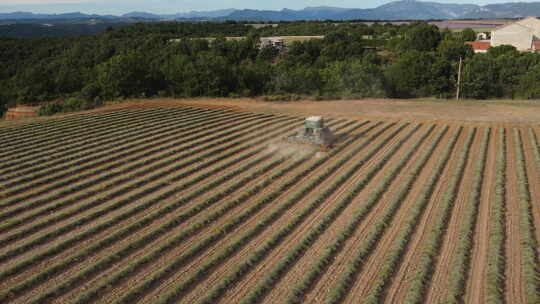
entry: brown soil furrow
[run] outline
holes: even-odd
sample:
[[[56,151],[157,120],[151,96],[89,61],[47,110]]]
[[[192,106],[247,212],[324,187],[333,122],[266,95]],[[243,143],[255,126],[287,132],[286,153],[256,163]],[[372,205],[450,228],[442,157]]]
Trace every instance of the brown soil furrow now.
[[[193,301],[205,294],[231,271],[235,269],[234,265],[244,262],[246,257],[252,252],[261,244],[287,223],[299,212],[304,208],[306,204],[319,194],[319,190],[309,194],[269,227],[260,235],[250,241],[248,245],[228,260],[211,274],[207,279],[192,290],[192,292],[183,300],[188,302]],[[248,292],[247,288],[243,288],[244,285],[256,286],[258,280],[262,279],[260,273],[265,271],[265,268],[273,266],[269,261],[280,257],[288,251],[290,244],[293,244],[319,220],[332,206],[333,200],[327,200],[296,229],[296,230],[284,239],[278,247],[273,249],[270,255],[266,258],[264,262],[256,266],[234,289],[230,290],[224,297],[224,302],[231,302],[230,296],[234,296],[239,292]],[[146,297],[144,299],[151,301],[152,298],[157,296],[170,285],[177,284],[188,275],[195,273],[199,266],[205,263],[205,259],[197,259],[197,261],[188,265],[185,274],[174,276]],[[337,170],[327,179],[327,184],[331,183],[333,179],[345,171],[348,165],[353,163],[363,157],[363,153],[361,151],[351,159],[348,163]],[[396,126],[384,132],[379,138],[382,138],[393,132],[397,127]],[[365,172],[365,170],[371,163],[367,162],[359,172]],[[237,234],[242,235],[245,230],[251,228],[244,226]],[[375,158],[379,157],[382,151],[378,152]],[[405,130],[402,130],[400,134],[404,134]],[[346,188],[345,184],[340,190]],[[351,180],[350,178],[347,184],[350,184]],[[388,147],[389,143],[384,147]],[[328,164],[325,167],[332,165]],[[288,196],[281,196],[285,198]]]
[[[418,226],[413,234],[409,243],[408,248],[401,261],[399,268],[394,275],[390,284],[387,289],[385,300],[390,303],[403,303],[409,286],[409,279],[416,275],[416,262],[422,253],[423,245],[429,232],[433,221],[437,216],[438,204],[443,198],[447,188],[445,181],[450,179],[456,170],[457,160],[461,152],[464,148],[464,142],[465,138],[469,132],[471,128],[464,128],[460,136],[449,160],[445,167],[442,175],[435,189],[421,218]]]
[[[331,243],[333,243],[336,237],[350,221],[350,215],[355,214],[368,198],[374,187],[373,185],[377,185],[382,182],[385,177],[384,174],[377,174],[370,183],[366,186],[343,212],[343,213],[327,231],[313,245],[298,262],[297,262],[264,299],[264,303],[275,303],[284,298],[288,298],[292,292],[291,288],[305,276],[307,269],[312,269],[319,257]],[[359,225],[355,233],[334,260],[334,264],[320,277],[319,282],[331,283],[333,280],[328,278],[335,278],[342,269],[343,264],[341,258],[351,256],[358,244],[363,238],[380,214],[386,207],[387,200],[383,197],[378,204],[373,207],[368,214]],[[419,138],[427,132],[431,125],[427,125],[419,129],[417,133],[410,138],[394,155],[385,166],[385,168],[394,168],[400,161],[402,155],[418,144]],[[399,176],[395,180],[388,188],[391,189],[396,186]],[[414,161],[419,154],[417,149],[415,156],[409,160],[408,164]],[[433,130],[430,135],[426,140],[429,141],[435,134],[437,130]],[[312,298],[306,297],[305,302],[313,302]],[[321,297],[317,300],[325,299]]]
[[[453,259],[460,237],[461,224],[466,210],[474,178],[475,168],[480,151],[480,147],[483,130],[479,128],[476,133],[462,179],[460,182],[459,191],[454,204],[454,208],[448,224],[448,228],[445,234],[434,272],[432,276],[431,285],[427,293],[426,299],[428,303],[440,303],[446,298]]]
[[[391,200],[394,191],[397,191],[400,185],[399,181],[406,175],[417,160],[421,153],[423,147],[420,147],[419,150],[402,170],[402,172],[396,177],[396,181],[386,192],[375,207],[361,224],[351,241],[343,249],[336,257],[332,265],[318,281],[311,291],[305,296],[305,303],[315,303],[323,301],[332,290],[335,283],[339,278],[342,273],[344,273],[353,258],[358,247],[370,231],[373,224],[377,221],[387,205],[386,203]],[[429,142],[442,126],[438,126],[426,141]],[[354,202],[363,200],[362,196],[359,196]]]
[[[521,246],[520,223],[520,203],[518,186],[516,150],[514,132],[514,128],[507,128],[506,132],[507,146],[507,178],[506,187],[507,191],[506,202],[506,231],[507,235],[505,253],[506,251],[506,301],[513,304],[526,303],[524,295],[524,286],[522,278],[522,259]]]
[[[475,229],[474,244],[471,256],[470,270],[468,276],[467,286],[464,298],[464,303],[486,303],[486,277],[490,229],[490,218],[491,202],[493,201],[496,164],[496,159],[497,149],[500,149],[497,144],[497,136],[491,136],[489,145],[481,197],[477,223]],[[496,130],[494,127],[491,134],[496,134]]]
[[[72,247],[58,255],[46,260],[35,266],[2,283],[0,286],[11,286],[27,279],[29,273],[35,273],[37,269],[47,268],[52,264],[62,263],[65,260],[97,242],[121,229],[130,225],[152,213],[165,204],[175,200],[172,198],[156,205],[148,209],[148,211],[136,215],[123,222],[119,225],[108,229],[91,238]],[[77,272],[79,268],[91,265],[105,253],[109,252],[113,248],[110,248],[96,253],[86,259],[85,263],[71,269],[66,273],[56,279],[63,280]],[[145,233],[169,218],[175,216],[174,212],[159,220],[124,239],[115,244],[115,246],[124,245],[133,240],[139,237],[139,233]],[[118,215],[126,211],[122,209],[92,223],[92,225],[98,225],[107,221]],[[14,265],[32,254],[36,254],[36,252],[29,253],[6,263],[7,266]],[[55,242],[50,242],[38,252],[42,252],[65,240],[65,238],[61,238]],[[198,185],[194,185],[189,188],[179,193],[178,196],[184,196],[195,191]],[[182,212],[201,200],[195,200],[189,204],[178,209],[178,212]],[[84,227],[82,227],[76,231],[70,233],[66,237],[74,236],[83,231]],[[241,174],[239,178],[250,175],[252,171],[257,169],[254,168]],[[235,166],[239,167],[257,157],[257,155]],[[147,198],[148,199],[153,199],[159,196],[163,192],[161,191]],[[263,166],[274,160],[271,158],[260,164]],[[46,284],[53,286],[55,284]],[[165,192],[168,188],[163,190]]]
[[[221,220],[204,229],[209,231],[200,232],[195,236],[188,242],[184,242],[178,247],[174,250],[166,254],[157,261],[154,262],[150,265],[145,265],[145,267],[149,267],[154,270],[160,269],[158,266],[153,266],[157,264],[159,265],[166,264],[172,258],[178,255],[178,253],[186,250],[205,237],[205,235],[219,230],[221,226],[225,223],[232,217],[236,215],[233,211],[227,216],[225,220]],[[138,276],[134,280],[138,281],[152,274],[151,271]],[[248,225],[252,223],[256,223],[256,216],[243,224],[244,226]],[[228,202],[233,200],[232,197],[220,203],[220,205],[226,204]],[[111,270],[118,271],[123,268],[114,266]],[[133,282],[129,281],[123,285],[133,286]],[[206,212],[205,214],[199,217],[199,220],[203,218],[211,212]],[[313,171],[309,176],[305,177],[306,180],[318,171]],[[186,227],[193,222],[188,222],[179,228]],[[250,204],[255,202],[257,200],[253,199],[247,203]],[[359,132],[363,129],[370,127],[368,125],[361,128]],[[142,254],[146,254],[149,252],[140,252],[137,256]],[[129,261],[133,261],[135,257],[131,257]],[[247,206],[241,208],[249,209],[249,205]],[[271,203],[268,208],[274,207]],[[235,235],[229,236],[227,237],[231,238],[235,236]],[[342,151],[341,154],[346,153],[346,151]],[[176,228],[174,232],[182,231],[180,230],[176,231]],[[108,271],[107,273],[112,272],[113,271]],[[288,176],[291,176],[291,172]],[[211,252],[207,254],[215,253]],[[169,235],[172,233],[168,233]]]
[[[398,210],[388,229],[384,234],[373,252],[363,264],[364,265],[349,293],[345,301],[349,301],[359,297],[363,297],[367,295],[373,284],[381,266],[384,263],[386,254],[389,250],[393,243],[394,239],[399,232],[402,224],[408,217],[410,208],[416,203],[416,199],[420,194],[426,182],[429,175],[431,175],[431,168],[437,163],[437,157],[445,145],[441,144],[433,154],[434,156],[429,161],[418,177],[408,196],[403,203],[402,207]],[[441,142],[442,143],[446,142],[450,136],[456,132],[457,128],[451,127]]]

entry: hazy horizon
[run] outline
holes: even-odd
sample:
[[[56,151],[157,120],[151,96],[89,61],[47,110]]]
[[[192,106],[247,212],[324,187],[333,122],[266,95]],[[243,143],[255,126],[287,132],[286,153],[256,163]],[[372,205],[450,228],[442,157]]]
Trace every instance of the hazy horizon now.
[[[305,0],[292,2],[283,0],[276,0],[262,4],[244,0],[222,1],[215,0],[199,1],[189,0],[185,1],[169,0],[0,0],[0,13],[6,13],[20,11],[39,13],[56,13],[79,12],[91,14],[108,14],[119,15],[135,11],[141,11],[159,14],[170,14],[186,12],[194,10],[200,11],[204,11],[224,9],[247,9],[270,10],[280,10],[284,8],[293,9],[301,9],[311,6],[329,6],[347,8],[373,8],[394,1],[390,0],[370,0],[362,1],[346,0],[324,1]],[[499,3],[518,2],[540,2],[540,1],[511,1],[497,0],[493,1],[475,0],[444,0],[440,1],[428,1],[431,2],[465,4],[475,4],[482,5]]]

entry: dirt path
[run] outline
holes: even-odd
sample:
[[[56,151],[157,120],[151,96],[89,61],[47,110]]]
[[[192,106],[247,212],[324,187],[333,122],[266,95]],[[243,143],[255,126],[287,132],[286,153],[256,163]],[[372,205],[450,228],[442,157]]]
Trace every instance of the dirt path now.
[[[305,277],[307,269],[312,269],[320,255],[324,253],[328,246],[334,242],[337,235],[349,224],[351,215],[356,214],[365,204],[370,194],[375,187],[382,182],[385,177],[385,174],[377,174],[370,183],[366,186],[343,212],[343,213],[329,229],[305,254],[289,272],[275,287],[265,299],[264,303],[278,303],[280,299],[292,296],[292,288]],[[332,283],[345,266],[342,261],[342,259],[353,255],[356,248],[371,228],[374,221],[386,207],[388,201],[383,197],[369,212],[359,225],[356,232],[348,241],[333,261],[334,261],[327,271],[318,279],[318,283],[324,283],[328,284]],[[403,155],[412,149],[416,149],[416,152],[408,163],[414,162],[414,157],[418,155],[422,147],[415,147],[418,143],[419,139],[426,133],[431,126],[431,124],[422,127],[422,128],[397,151],[384,167],[387,168],[395,168],[400,161]],[[396,187],[399,179],[399,174],[389,186],[389,189]],[[312,293],[306,297],[304,302],[311,302],[315,300],[311,296]],[[426,139],[428,142],[434,135],[436,131],[434,129]],[[322,297],[316,296],[315,301],[325,299]]]
[[[489,245],[490,223],[489,221],[490,217],[491,203],[495,194],[494,190],[494,186],[496,170],[496,158],[497,150],[501,148],[497,144],[497,135],[495,127],[490,138],[488,156],[486,162],[485,174],[482,189],[483,188],[479,210],[477,225],[475,229],[474,245],[471,255],[471,268],[469,272],[466,292],[464,298],[466,303],[486,303],[486,283],[487,259]]]
[[[483,129],[478,129],[476,133],[468,160],[466,165],[464,174],[460,183],[459,192],[456,198],[447,231],[445,235],[436,265],[434,273],[431,280],[431,284],[426,297],[427,303],[440,303],[445,300],[448,290],[448,284],[452,270],[452,264],[454,255],[460,240],[460,231],[462,226],[462,222],[466,211],[468,202],[473,184],[475,170],[477,161],[479,157],[481,140]]]
[[[461,152],[464,148],[465,139],[469,131],[469,128],[464,128],[461,133],[455,146],[450,158],[445,166],[442,174],[434,190],[414,232],[408,244],[406,252],[402,258],[399,268],[392,277],[391,282],[386,290],[385,301],[389,303],[403,303],[405,299],[409,286],[409,280],[416,275],[416,265],[418,260],[422,254],[423,245],[429,233],[429,229],[433,224],[434,219],[438,216],[438,203],[442,200],[447,188],[446,181],[449,180],[456,170],[457,160]]]
[[[506,241],[506,298],[507,303],[511,303],[515,304],[526,303],[526,299],[524,293],[522,274],[523,274],[522,265],[521,240],[520,227],[520,203],[518,185],[517,170],[516,143],[513,128],[506,128],[507,152],[507,169],[506,174],[507,178],[506,185],[506,232],[507,236]]]

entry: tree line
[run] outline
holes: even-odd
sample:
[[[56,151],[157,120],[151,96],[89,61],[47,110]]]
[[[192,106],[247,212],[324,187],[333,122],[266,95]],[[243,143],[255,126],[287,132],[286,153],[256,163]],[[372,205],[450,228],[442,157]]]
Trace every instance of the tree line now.
[[[540,94],[536,84],[540,78],[540,55],[533,53],[519,53],[512,47],[506,46],[491,48],[487,54],[475,54],[465,42],[475,39],[475,31],[451,32],[420,21],[406,25],[316,22],[299,22],[283,23],[276,27],[255,28],[241,23],[228,22],[224,23],[162,23],[140,24],[114,29],[110,28],[101,34],[66,38],[17,39],[0,37],[0,112],[16,104],[46,104],[42,109],[46,113],[92,108],[106,100],[136,97],[189,97],[208,96],[217,97],[278,96],[307,95],[322,99],[331,98],[391,97],[398,98],[431,97],[452,98],[456,90],[458,62],[460,58],[464,59],[462,93],[465,98],[539,98]],[[291,43],[284,54],[273,48],[259,49],[259,37],[282,35],[324,35],[325,39],[315,39]],[[224,37],[245,36],[240,40],[228,40]]]

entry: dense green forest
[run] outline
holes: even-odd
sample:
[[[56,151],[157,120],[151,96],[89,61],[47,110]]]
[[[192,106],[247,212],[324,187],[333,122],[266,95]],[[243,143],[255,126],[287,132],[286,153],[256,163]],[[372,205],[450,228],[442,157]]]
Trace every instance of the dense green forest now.
[[[42,110],[48,113],[90,108],[107,100],[133,97],[258,96],[262,95],[277,96],[307,95],[317,98],[395,97],[400,98],[425,97],[452,98],[455,93],[459,57],[464,58],[462,93],[466,98],[540,98],[540,54],[517,52],[514,48],[505,46],[490,49],[488,54],[475,54],[464,42],[476,38],[472,30],[455,33],[448,31],[439,31],[437,27],[422,22],[408,25],[377,24],[370,26],[360,23],[302,22],[282,23],[277,27],[254,28],[241,23],[227,22],[223,23],[167,23],[139,24],[118,28],[108,28],[103,34],[73,37],[28,39],[0,38],[0,112],[16,104],[47,104]],[[277,35],[325,35],[324,39],[295,42],[283,54],[272,48],[259,49],[259,37]],[[246,36],[243,40],[225,40],[229,36]],[[215,36],[216,40],[196,39]],[[182,39],[174,42],[170,39]]]

